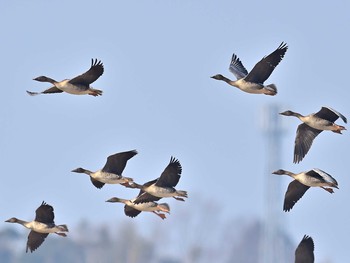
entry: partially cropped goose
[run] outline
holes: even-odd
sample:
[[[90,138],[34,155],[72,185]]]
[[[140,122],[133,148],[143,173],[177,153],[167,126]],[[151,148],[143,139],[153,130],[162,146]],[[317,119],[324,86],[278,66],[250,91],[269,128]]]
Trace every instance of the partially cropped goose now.
[[[26,252],[28,252],[28,248],[32,253],[34,251],[42,244],[49,233],[54,233],[61,236],[66,236],[66,234],[61,232],[68,232],[67,225],[55,225],[54,220],[54,213],[53,207],[44,202],[36,209],[36,215],[35,220],[31,221],[26,221],[18,219],[14,217],[7,220],[4,222],[14,223],[18,223],[31,230],[28,236],[27,244],[26,248]]]
[[[172,197],[180,201],[184,201],[183,197],[187,198],[187,191],[177,190],[174,188],[177,184],[181,176],[182,169],[181,165],[179,161],[173,157],[171,157],[170,162],[162,173],[160,177],[154,180],[148,182],[142,185],[140,185],[134,182],[129,186],[132,188],[138,188],[144,191],[144,193],[140,194],[134,202],[136,204],[148,202],[157,201],[164,197]]]
[[[215,75],[210,78],[224,81],[230,85],[236,87],[245,92],[255,94],[263,94],[272,96],[277,94],[277,89],[274,84],[266,85],[265,87],[264,83],[269,77],[275,68],[280,62],[284,56],[288,48],[287,44],[282,42],[278,48],[273,52],[269,55],[261,59],[253,68],[249,73],[243,65],[239,58],[234,54],[233,54],[229,69],[235,76],[238,80],[231,80],[227,78],[220,74]]]
[[[295,251],[295,263],[314,263],[314,243],[312,237],[305,235],[304,235],[303,239],[302,239],[297,248]]]
[[[34,95],[43,94],[58,93],[65,92],[76,95],[82,95],[89,94],[87,95],[97,96],[102,95],[102,91],[97,89],[93,89],[90,84],[97,80],[104,72],[104,68],[102,62],[95,59],[95,62],[92,58],[91,68],[83,74],[76,77],[72,79],[66,79],[59,82],[45,76],[41,76],[34,79],[34,80],[42,82],[48,82],[54,85],[54,86],[41,92],[35,92],[27,91],[28,94],[33,96]]]
[[[123,178],[122,173],[125,168],[127,161],[138,153],[135,149],[131,151],[117,153],[108,157],[105,165],[102,169],[95,172],[90,171],[83,168],[78,168],[71,171],[77,173],[84,173],[90,176],[91,181],[93,185],[97,188],[102,188],[106,184],[121,184],[126,186],[134,180],[132,178],[124,177]]]
[[[166,217],[164,213],[158,213],[161,212],[170,213],[170,208],[168,204],[166,203],[162,203],[158,204],[157,202],[152,202],[154,201],[143,203],[135,204],[134,202],[137,198],[132,199],[130,200],[114,197],[109,199],[105,202],[109,202],[113,203],[117,202],[125,204],[124,209],[124,214],[130,217],[135,217],[143,211],[151,212],[163,219],[167,218]],[[140,192],[138,196],[142,195],[144,193],[141,189]]]
[[[321,110],[316,113],[311,114],[304,116],[298,113],[289,110],[279,114],[286,116],[293,116],[299,118],[303,123],[298,126],[296,135],[294,151],[294,158],[293,163],[299,163],[303,159],[308,152],[316,136],[325,130],[329,130],[333,132],[341,134],[341,131],[347,129],[343,126],[341,126],[334,123],[339,117],[347,124],[347,119],[342,114],[331,108],[327,107],[322,107]]]
[[[281,169],[273,172],[273,174],[280,175],[287,175],[295,179],[289,184],[289,185],[285,195],[283,210],[287,212],[291,210],[296,203],[304,194],[310,187],[320,187],[329,192],[330,193],[334,193],[333,189],[327,187],[333,187],[338,189],[338,184],[336,180],[329,174],[319,169],[315,168],[308,171],[295,174],[295,173]]]

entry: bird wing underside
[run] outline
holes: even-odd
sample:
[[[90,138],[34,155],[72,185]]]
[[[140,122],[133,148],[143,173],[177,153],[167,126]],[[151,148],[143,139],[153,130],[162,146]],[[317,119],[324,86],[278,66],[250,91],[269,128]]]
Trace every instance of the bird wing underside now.
[[[132,151],[117,153],[108,157],[105,165],[102,169],[102,171],[119,175],[121,175],[123,171],[124,170],[128,160],[137,154],[137,152],[136,150],[132,150]]]
[[[305,235],[302,240],[299,244],[295,252],[295,263],[314,263],[314,243],[311,237]]]
[[[52,206],[50,205],[49,205],[43,201],[41,205],[36,209],[36,214],[35,221],[36,221],[48,224],[54,223],[54,210]]]
[[[244,66],[243,65],[240,59],[234,54],[233,53],[231,62],[229,68],[229,69],[235,76],[238,79],[244,78],[248,73],[248,72]]]
[[[259,61],[248,74],[245,78],[246,81],[256,83],[263,84],[266,79],[268,79],[271,74],[275,68],[280,62],[283,58],[286,52],[288,47],[287,47],[286,43],[282,42],[278,48],[273,52]]]
[[[173,157],[172,156],[170,162],[168,165],[162,173],[156,183],[156,186],[165,187],[175,187],[179,181],[179,180],[181,176],[182,169],[181,165],[179,161]]]
[[[141,213],[142,212],[129,206],[125,205],[124,207],[124,211],[125,215],[126,215],[133,218],[137,216],[137,215]]]
[[[320,111],[314,114],[317,116],[317,117],[328,120],[332,122],[334,122],[340,117],[346,124],[347,122],[347,121],[346,117],[342,115],[342,114],[331,108],[327,107],[322,107]]]
[[[106,184],[104,183],[99,181],[90,176],[90,179],[92,183],[96,188],[100,189]]]
[[[39,233],[32,230],[29,234],[28,237],[26,249],[26,251],[27,253],[29,249],[31,253],[32,252],[35,251],[44,241],[45,239],[48,235],[48,233]]]
[[[94,82],[95,81],[103,74],[104,70],[103,64],[101,61],[97,61],[97,59],[96,58],[94,62],[93,58],[92,61],[90,69],[84,73],[70,80],[69,83],[74,84],[79,84],[88,85]]]
[[[289,185],[286,192],[284,202],[283,210],[286,212],[290,211],[297,202],[304,194],[310,187],[303,184],[296,180],[293,180]]]
[[[49,94],[58,93],[62,93],[63,91],[59,89],[54,86],[52,87],[47,89],[41,92],[38,92],[26,91],[29,95],[33,96],[43,94]]]
[[[293,162],[295,163],[299,163],[306,155],[310,149],[314,139],[315,139],[318,134],[322,132],[322,130],[315,129],[311,127],[304,123],[298,126],[296,135],[294,151],[294,158]]]

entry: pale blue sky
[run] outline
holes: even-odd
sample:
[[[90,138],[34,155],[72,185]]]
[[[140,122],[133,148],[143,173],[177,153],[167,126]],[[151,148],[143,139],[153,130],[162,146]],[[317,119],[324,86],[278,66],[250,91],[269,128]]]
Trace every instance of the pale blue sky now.
[[[184,204],[170,199],[172,214],[162,223],[171,226],[178,210],[185,208],[191,211],[199,197],[216,203],[222,217],[264,217],[263,186],[267,160],[265,139],[259,127],[259,118],[262,107],[273,103],[304,114],[318,111],[321,106],[330,106],[350,118],[348,85],[347,81],[350,39],[349,34],[349,1],[337,1],[330,3],[311,1],[282,2],[278,1],[178,1],[160,0],[138,1],[22,1],[0,1],[1,67],[2,76],[0,157],[2,161],[1,208],[0,217],[4,220],[12,216],[31,219],[42,199],[53,205],[56,212],[56,222],[75,226],[83,218],[100,222],[111,222],[124,216],[121,206],[103,203],[112,196],[131,198],[138,192],[109,184],[101,190],[95,189],[86,176],[69,172],[79,166],[92,170],[102,169],[108,155],[125,150],[137,149],[140,153],[129,161],[124,173],[138,182],[144,182],[158,177],[173,155],[180,160],[184,172],[177,188],[189,191],[189,198]],[[282,168],[297,172],[317,167],[330,173],[337,179],[340,189],[331,195],[321,189],[310,189],[289,214],[282,212],[283,197],[280,201],[281,217],[296,243],[305,233],[314,237],[316,260],[332,259],[334,263],[344,263],[349,257],[348,241],[350,209],[347,204],[350,199],[350,178],[347,171],[349,136],[346,130],[342,136],[328,132],[322,133],[315,141],[308,155],[299,165],[292,164],[295,130],[300,121],[291,118],[285,120],[287,131],[283,139]],[[290,45],[285,57],[267,82],[276,84],[279,92],[275,97],[247,94],[209,77],[218,73],[233,78],[227,67],[234,51],[249,71],[260,59],[274,50],[283,40]],[[102,59],[106,71],[92,86],[104,91],[103,97],[79,96],[60,94],[29,97],[24,90],[41,91],[49,86],[31,79],[40,75],[46,75],[58,80],[73,77],[89,69],[91,58]],[[152,215],[141,215],[133,221],[160,220]],[[281,176],[283,194],[291,179]]]

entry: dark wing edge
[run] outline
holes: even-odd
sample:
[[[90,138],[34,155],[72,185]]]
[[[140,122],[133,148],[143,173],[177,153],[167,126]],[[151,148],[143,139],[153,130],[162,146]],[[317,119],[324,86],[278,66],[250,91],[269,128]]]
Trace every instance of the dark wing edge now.
[[[283,211],[288,212],[291,210],[298,201],[305,193],[310,187],[303,184],[296,180],[294,180],[289,184],[286,192],[285,195],[283,210]]]
[[[48,235],[48,233],[39,233],[32,230],[31,230],[28,236],[27,244],[26,249],[26,253],[27,253],[29,249],[31,253],[37,249],[44,241],[45,239]]]
[[[329,107],[322,107],[321,110],[314,114],[317,116],[317,117],[328,120],[332,122],[334,122],[340,117],[346,124],[347,122],[347,118],[343,115],[337,111]]]
[[[92,83],[98,79],[103,73],[104,72],[104,68],[103,64],[99,59],[99,61],[96,59],[92,59],[91,66],[89,70],[82,74],[70,80],[69,83],[74,84],[81,84],[88,85]]]
[[[280,62],[283,58],[288,48],[287,44],[283,42],[282,42],[276,50],[267,56],[263,57],[253,68],[248,74],[245,78],[246,81],[256,83],[263,84],[265,80],[267,80],[275,68]]]
[[[294,157],[293,161],[294,163],[298,163],[303,160],[303,159],[311,148],[313,141],[317,136],[319,134],[323,131],[322,130],[318,130],[311,127],[304,123],[298,126],[296,134],[294,152]]]
[[[182,167],[178,159],[171,157],[170,162],[164,170],[159,178],[156,183],[156,185],[162,187],[162,186],[171,187],[175,187],[179,181],[182,171]]]
[[[62,93],[63,91],[59,89],[54,86],[41,92],[37,92],[27,91],[29,90],[25,91],[31,96],[34,96],[42,94],[49,94],[58,93]]]
[[[107,157],[107,161],[105,165],[102,169],[102,171],[119,175],[121,175],[123,171],[124,170],[128,160],[135,156],[135,155],[139,153],[135,150],[131,150],[131,151],[122,152],[111,155]]]
[[[124,207],[124,211],[125,215],[126,215],[133,218],[137,216],[137,215],[141,213],[142,212],[129,206],[125,205]]]
[[[41,205],[36,209],[35,214],[36,212],[35,221],[51,224],[49,223],[54,223],[54,210],[52,206],[47,204],[44,200]]]
[[[100,189],[106,184],[104,183],[99,181],[90,176],[90,179],[92,183],[96,188]]]
[[[314,243],[312,237],[305,235],[301,241],[295,251],[295,263],[313,263],[314,261]]]

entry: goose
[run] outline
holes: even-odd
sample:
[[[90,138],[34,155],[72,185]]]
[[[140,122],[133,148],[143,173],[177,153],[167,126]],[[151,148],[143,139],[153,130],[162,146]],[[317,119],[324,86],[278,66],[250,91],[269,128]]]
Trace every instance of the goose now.
[[[296,203],[304,194],[310,187],[320,187],[330,193],[334,192],[332,188],[328,187],[333,187],[339,189],[337,181],[329,174],[319,169],[315,168],[314,169],[296,174],[282,169],[273,172],[273,174],[280,175],[287,175],[295,179],[289,184],[289,185],[285,195],[284,204],[283,210],[286,212],[290,211]]]
[[[288,110],[279,114],[286,116],[292,116],[296,117],[302,121],[303,123],[298,126],[296,134],[294,152],[294,156],[293,163],[299,163],[304,158],[310,149],[314,139],[315,139],[318,134],[325,130],[329,130],[335,133],[343,134],[340,132],[347,129],[343,126],[341,126],[334,123],[339,117],[347,124],[347,119],[340,113],[333,109],[329,107],[322,107],[321,110],[316,113],[311,114],[304,116],[299,113]]]
[[[150,201],[152,202],[148,202],[136,204],[134,202],[137,198],[137,197],[133,199],[129,200],[115,197],[109,198],[106,202],[116,203],[117,202],[125,204],[124,209],[124,214],[128,216],[133,218],[135,217],[143,211],[146,211],[154,213],[162,219],[166,218],[165,214],[161,213],[157,213],[160,212],[170,213],[170,208],[168,204],[167,203],[163,203],[159,204],[156,202]],[[144,193],[141,189],[140,192],[138,196],[142,195]]]
[[[145,192],[140,194],[134,202],[136,204],[144,203],[148,202],[157,201],[164,197],[172,197],[177,200],[184,201],[183,197],[187,198],[187,192],[182,190],[177,190],[173,187],[175,187],[179,181],[182,172],[182,168],[180,162],[176,158],[172,157],[171,158],[169,163],[162,173],[160,177],[154,180],[148,182],[142,185],[133,182],[127,187],[140,189]]]
[[[301,241],[295,251],[295,263],[314,263],[314,243],[312,237],[305,235]]]
[[[103,168],[94,172],[85,169],[80,167],[73,170],[70,172],[80,173],[84,173],[90,176],[90,180],[95,187],[100,189],[106,184],[121,184],[127,186],[134,179],[127,177],[123,177],[122,174],[128,160],[137,154],[137,150],[132,150],[130,151],[122,152],[111,155],[107,158],[107,162]]]
[[[238,55],[233,54],[229,69],[235,76],[238,80],[231,80],[227,78],[220,74],[215,75],[210,78],[218,80],[224,81],[230,85],[236,87],[245,92],[253,94],[262,94],[269,95],[273,96],[277,94],[277,90],[276,85],[272,84],[266,85],[263,84],[269,77],[275,68],[280,62],[283,58],[288,48],[286,43],[282,42],[278,48],[273,52],[267,56],[263,57],[253,68],[249,73],[243,65],[241,61],[237,56]]]
[[[27,244],[26,249],[26,254],[29,249],[31,253],[37,249],[44,241],[48,234],[54,233],[60,236],[66,237],[66,234],[62,232],[68,232],[68,228],[67,225],[55,225],[54,220],[54,210],[52,206],[47,204],[43,201],[41,205],[36,209],[36,218],[32,221],[26,221],[18,219],[13,217],[5,221],[9,223],[18,223],[31,230],[28,236]]]
[[[82,74],[72,79],[66,79],[59,82],[54,80],[51,78],[44,76],[40,76],[32,80],[43,82],[48,82],[54,85],[54,86],[41,92],[37,92],[27,91],[28,94],[32,96],[42,94],[46,94],[66,92],[67,93],[77,95],[82,95],[86,94],[96,96],[102,95],[102,91],[97,89],[93,89],[90,84],[97,80],[104,72],[103,62],[92,59],[91,66],[89,70]]]

